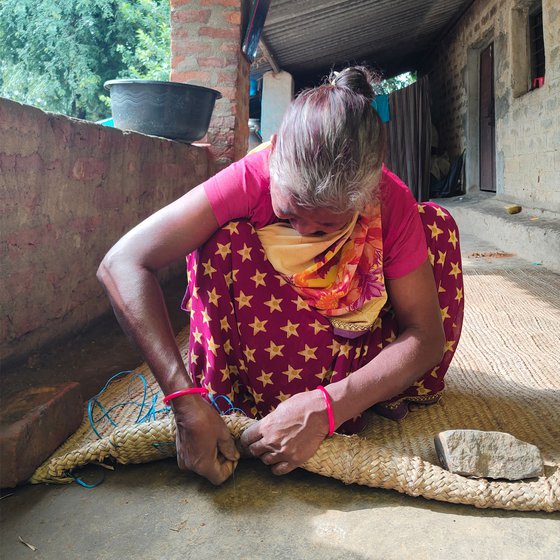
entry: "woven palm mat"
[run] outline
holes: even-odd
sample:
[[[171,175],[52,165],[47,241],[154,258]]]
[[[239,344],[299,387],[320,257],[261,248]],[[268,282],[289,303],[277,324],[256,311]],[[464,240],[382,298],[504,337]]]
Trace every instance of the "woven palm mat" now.
[[[465,270],[466,314],[463,334],[455,360],[447,376],[447,388],[441,401],[436,405],[416,408],[400,423],[371,414],[366,431],[359,436],[335,436],[324,441],[314,457],[303,466],[307,470],[345,482],[395,490],[410,495],[486,508],[556,511],[560,509],[560,351],[558,340],[560,329],[560,277],[546,271],[529,269],[477,271]],[[79,430],[34,473],[31,482],[63,482],[72,480],[68,473],[75,468],[90,462],[142,463],[174,455],[174,422],[161,403],[161,392],[158,397],[156,420],[135,424],[139,414],[138,408],[118,407],[111,412],[117,428],[102,419],[96,424],[102,439],[94,435],[87,417]],[[448,429],[477,429],[509,432],[520,439],[538,445],[545,461],[545,476],[528,482],[503,482],[471,479],[450,473],[438,466],[433,440],[436,433]],[[120,380],[110,385],[100,398],[106,411],[117,403],[141,400],[145,388],[137,378]],[[233,434],[238,437],[253,420],[234,415],[224,417]],[[158,388],[145,364],[137,370],[149,380],[148,401]],[[184,330],[177,338],[185,352],[188,337]],[[95,416],[103,416],[98,409]]]

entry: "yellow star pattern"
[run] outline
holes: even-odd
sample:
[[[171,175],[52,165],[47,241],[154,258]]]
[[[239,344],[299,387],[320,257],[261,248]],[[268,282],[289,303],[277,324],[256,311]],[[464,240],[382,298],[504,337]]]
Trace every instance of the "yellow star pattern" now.
[[[225,274],[224,275],[224,279],[228,288],[232,285],[233,281],[232,279],[232,275],[231,271],[229,271]]]
[[[395,341],[397,337],[393,330],[392,329],[390,335],[386,340],[387,343],[391,343]]]
[[[444,265],[445,263],[446,256],[446,252],[443,252],[438,250],[438,254],[439,258],[438,259],[437,264]]]
[[[456,295],[455,300],[460,302],[463,298],[463,290],[464,289],[456,288]]]
[[[455,343],[455,341],[453,340],[449,340],[445,342],[444,352],[451,351],[453,351],[453,347]]]
[[[287,334],[287,338],[289,338],[292,336],[298,336],[297,328],[301,325],[299,324],[292,323],[289,319],[286,325],[286,326],[279,328],[282,330],[286,332]]]
[[[269,346],[269,347],[265,349],[269,353],[270,359],[271,359],[276,356],[280,356],[280,357],[284,356],[282,351],[285,345],[276,345],[272,340]]]
[[[245,262],[245,260],[252,260],[250,254],[252,249],[249,246],[248,248],[245,242],[243,245],[243,249],[237,251],[237,252],[242,258],[242,262]]]
[[[214,356],[217,356],[217,349],[221,347],[221,345],[217,344],[214,340],[212,335],[208,341],[208,350],[214,354]]]
[[[255,288],[256,288],[260,285],[265,286],[264,277],[265,279],[266,273],[262,273],[258,270],[255,275],[249,278],[255,282]]]
[[[219,255],[221,256],[224,261],[231,252],[231,243],[222,244],[218,242],[217,243],[218,249],[215,253],[215,255]]]
[[[224,344],[223,347],[225,353],[229,356],[230,353],[232,349],[232,347],[231,343],[229,339],[227,339]]]
[[[204,268],[204,276],[209,276],[211,279],[213,274],[217,271],[212,265],[210,260],[209,259],[206,263],[202,263],[202,264]]]
[[[436,222],[434,221],[435,222],[431,225],[426,226],[430,229],[431,233],[431,237],[436,239],[437,242],[439,235],[443,233],[443,230],[439,229],[437,226]]]
[[[230,375],[230,373],[229,366],[227,365],[222,369],[220,369],[221,374],[222,372],[222,377],[221,381],[224,382],[225,382],[229,379]]]
[[[445,220],[447,218],[448,214],[445,213],[442,209],[443,208],[438,207],[436,210],[436,214]]]
[[[255,379],[259,380],[263,386],[264,387],[269,384],[272,385],[274,384],[272,380],[273,373],[267,373],[263,370],[261,370],[261,375]]]
[[[210,321],[210,317],[206,309],[201,310],[202,318],[203,323],[205,323],[209,326]]]
[[[260,402],[264,402],[264,400],[262,397],[262,393],[257,393],[254,389],[249,387],[248,389],[253,397],[255,404],[259,404]],[[254,414],[256,414],[256,409]]]
[[[280,305],[283,300],[281,298],[279,299],[275,298],[274,295],[271,295],[271,299],[266,302],[265,303],[264,301],[265,305],[269,306],[272,314],[273,311],[277,311],[281,312],[281,310]]]
[[[304,357],[306,362],[311,359],[317,359],[315,352],[317,351],[318,347],[311,348],[306,343],[305,345],[305,349],[297,353],[300,355]]]
[[[198,296],[198,286],[196,285],[194,285],[192,295],[192,299],[196,299]]]
[[[202,332],[199,331],[196,327],[192,334],[196,342],[200,344],[202,343]]]
[[[349,358],[349,354],[352,347],[349,343],[345,343],[345,344],[340,345],[339,350],[340,354],[342,354],[346,357]]]
[[[304,301],[299,295],[296,300],[292,300],[292,303],[295,303],[297,306],[297,311],[300,311],[301,309],[310,310],[308,303]]]
[[[209,383],[203,383],[203,385],[209,392],[213,397],[216,393],[211,384],[211,382],[207,382]]]
[[[451,318],[449,314],[448,313],[449,306],[444,307],[446,308],[442,308],[440,309],[441,313],[442,321],[443,323],[447,318]]]
[[[432,252],[430,247],[428,247],[428,254],[430,262],[433,268],[434,264],[435,258],[433,253]]]
[[[226,316],[224,316],[220,321],[220,329],[226,332],[231,329],[231,328],[228,321],[228,317]]]
[[[256,349],[252,349],[247,346],[246,346],[244,351],[243,352],[247,361],[247,364],[251,362],[256,363],[254,356],[255,351],[256,353]]]
[[[444,293],[446,292],[445,288],[442,287],[441,284],[438,287],[438,293]]]
[[[422,380],[420,380],[414,383],[414,387],[416,387],[418,396],[422,396],[430,393],[430,389],[425,388]]]
[[[448,241],[450,243],[453,245],[454,250],[456,249],[456,245],[458,242],[458,240],[456,234],[456,230],[451,230],[450,233]]]
[[[332,344],[326,347],[332,350],[332,356],[334,356],[338,354],[341,346],[339,342],[333,339]]]
[[[456,263],[451,263],[451,270],[448,275],[452,275],[456,279],[459,274],[461,274],[461,271],[459,267],[459,263],[458,262]]]
[[[290,398],[291,396],[291,394],[286,394],[281,391],[276,398],[281,402],[282,402]]]
[[[291,382],[295,379],[299,379],[300,380],[302,379],[301,375],[300,375],[303,370],[303,368],[299,369],[296,369],[289,365],[287,370],[282,372],[284,374],[288,377],[288,381]]]
[[[251,295],[245,295],[243,291],[240,291],[240,295],[239,296],[234,298],[238,303],[239,305],[239,309],[241,309],[245,306],[250,307],[250,300],[254,297]]]
[[[423,206],[424,205],[419,204],[417,205],[418,211],[421,214],[425,214],[425,210]]]
[[[232,276],[233,282],[237,282],[237,275],[239,271],[239,269],[233,269],[232,272]]]
[[[326,368],[324,367],[323,366],[321,372],[315,375],[317,377],[318,377],[321,382],[325,380],[326,379],[330,379],[330,377],[332,374],[332,372]]]
[[[234,233],[239,234],[237,227],[238,226],[238,222],[229,222],[228,224],[224,226],[224,229],[226,229],[232,234]]]
[[[266,332],[266,330],[265,326],[268,321],[269,320],[265,320],[261,321],[255,316],[253,323],[248,324],[253,328],[253,333],[254,337],[258,332]]]
[[[316,318],[314,322],[308,326],[311,326],[314,330],[314,334],[316,335],[321,331],[326,331],[328,330],[328,326],[321,324]]]
[[[440,367],[441,366],[436,366],[430,373],[431,376],[435,378],[439,377],[438,376],[437,371]]]
[[[280,275],[275,275],[275,278],[278,279],[280,286],[283,286],[287,284],[287,282],[283,276],[279,274]]]
[[[218,307],[218,301],[220,297],[222,297],[223,296],[217,294],[215,286],[211,291],[207,291],[207,293],[209,298],[209,302],[213,304],[217,307]]]

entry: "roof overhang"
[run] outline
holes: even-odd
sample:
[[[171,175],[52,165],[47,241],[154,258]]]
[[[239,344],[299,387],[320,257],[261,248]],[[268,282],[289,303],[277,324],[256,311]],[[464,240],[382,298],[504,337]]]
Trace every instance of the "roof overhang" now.
[[[273,69],[273,65],[300,77],[312,78],[351,64],[366,63],[382,72],[384,76],[389,77],[411,70],[417,70],[468,8],[474,0],[272,0],[261,38],[261,46],[251,70],[252,75],[258,75]]]

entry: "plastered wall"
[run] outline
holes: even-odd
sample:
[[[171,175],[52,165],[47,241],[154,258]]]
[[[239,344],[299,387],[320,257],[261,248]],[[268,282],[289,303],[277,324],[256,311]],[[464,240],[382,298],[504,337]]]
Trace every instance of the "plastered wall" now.
[[[440,144],[452,158],[466,149],[466,177],[468,190],[478,190],[478,75],[480,50],[494,42],[495,105],[496,123],[496,179],[497,197],[532,207],[559,212],[560,208],[560,4],[555,0],[542,0],[546,67],[545,82],[543,88],[527,91],[528,56],[525,35],[526,31],[524,18],[531,3],[527,0],[476,0],[468,11],[448,34],[430,58],[427,69],[430,79],[432,102],[432,116],[439,132]]]

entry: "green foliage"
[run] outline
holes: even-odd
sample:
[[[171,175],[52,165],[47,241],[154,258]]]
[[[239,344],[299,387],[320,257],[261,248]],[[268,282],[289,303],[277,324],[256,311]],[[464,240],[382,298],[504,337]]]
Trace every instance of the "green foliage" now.
[[[377,94],[389,94],[393,92],[406,87],[417,81],[417,77],[415,72],[407,72],[391,78],[385,79],[380,83],[376,89],[378,89]]]
[[[94,120],[105,117],[109,114],[108,99],[103,90],[103,83],[107,80],[122,77],[167,80],[169,76],[170,56],[169,0],[12,0],[1,0],[0,5],[0,95],[50,111],[60,112],[72,116]]]

